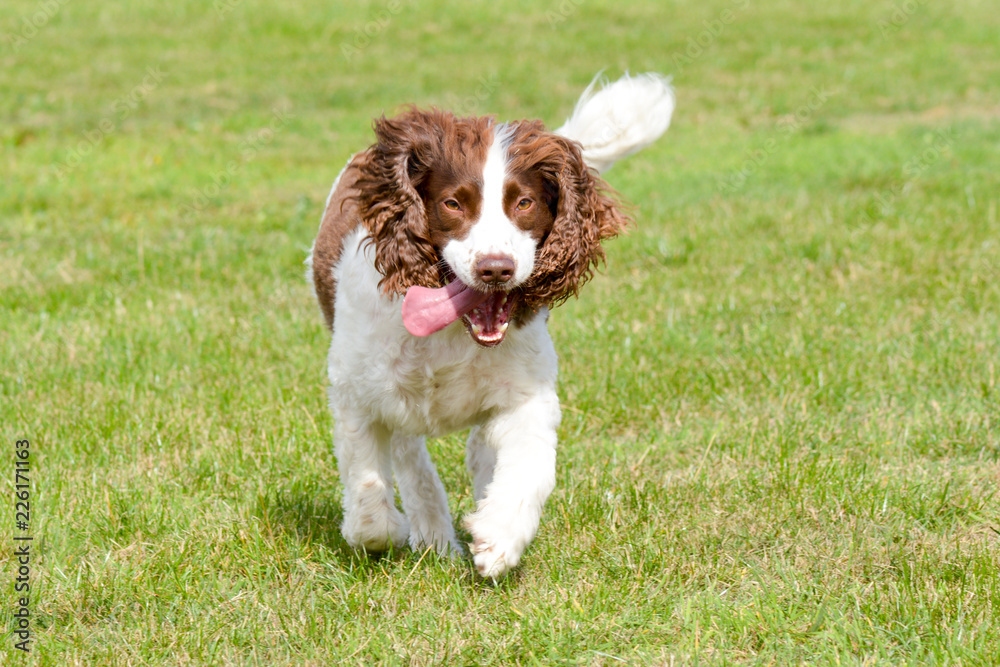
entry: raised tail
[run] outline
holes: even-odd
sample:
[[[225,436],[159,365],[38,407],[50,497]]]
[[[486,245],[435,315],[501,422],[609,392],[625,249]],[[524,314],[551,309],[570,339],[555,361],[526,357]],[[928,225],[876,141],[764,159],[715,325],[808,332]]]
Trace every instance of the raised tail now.
[[[675,96],[668,77],[655,73],[644,73],[636,75],[626,75],[610,84],[598,74],[582,94],[571,116],[555,133],[576,141],[582,145],[585,163],[599,172],[605,172],[617,161],[634,153],[649,145],[663,134],[669,126],[675,103]]]

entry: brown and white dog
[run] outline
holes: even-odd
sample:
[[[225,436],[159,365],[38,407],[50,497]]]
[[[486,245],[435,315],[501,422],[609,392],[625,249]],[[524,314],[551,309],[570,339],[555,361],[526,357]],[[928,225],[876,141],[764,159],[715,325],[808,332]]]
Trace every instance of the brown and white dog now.
[[[350,545],[373,552],[408,543],[415,549],[432,547],[441,553],[461,553],[442,485],[425,446],[425,438],[471,427],[466,456],[478,509],[465,519],[475,565],[481,576],[497,578],[516,566],[537,530],[544,502],[554,487],[556,439],[560,410],[556,392],[557,356],[546,326],[548,309],[576,293],[604,257],[601,242],[619,233],[628,222],[597,172],[652,142],[667,129],[675,102],[669,82],[657,74],[628,76],[596,90],[594,83],[584,93],[567,123],[552,133],[539,121],[496,122],[492,117],[458,118],[447,112],[413,110],[374,122],[376,143],[351,158],[332,188],[309,262],[319,304],[332,335],[328,358],[329,398],[335,419],[334,445],[344,489],[342,534]],[[393,472],[405,514],[395,506]]]

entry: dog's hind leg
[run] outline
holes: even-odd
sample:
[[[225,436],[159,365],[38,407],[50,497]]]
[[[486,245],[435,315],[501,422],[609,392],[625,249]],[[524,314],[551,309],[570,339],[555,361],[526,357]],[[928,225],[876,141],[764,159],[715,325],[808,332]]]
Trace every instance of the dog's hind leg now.
[[[409,543],[416,551],[432,547],[440,554],[461,553],[463,549],[456,538],[445,490],[427,450],[424,437],[393,434],[391,441],[392,463],[404,510],[410,523]]]

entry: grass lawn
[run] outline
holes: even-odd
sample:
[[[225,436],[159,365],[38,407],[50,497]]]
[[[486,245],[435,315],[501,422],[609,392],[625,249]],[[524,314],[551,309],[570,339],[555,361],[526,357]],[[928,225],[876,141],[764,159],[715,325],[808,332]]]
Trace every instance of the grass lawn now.
[[[6,0],[0,24],[0,440],[5,453],[0,541],[0,663],[13,665],[654,664],[997,664],[1000,641],[1000,17],[993,2],[722,0],[661,2],[455,3],[222,0],[166,3]],[[351,152],[371,143],[370,118],[408,102],[559,124],[595,72],[655,71],[673,75],[679,103],[665,139],[611,170],[606,177],[635,208],[633,232],[608,244],[608,267],[575,299],[554,311],[550,327],[561,355],[562,420],[558,480],[536,540],[516,573],[495,585],[478,579],[470,563],[405,551],[374,559],[353,553],[339,536],[340,492],[324,390],[325,331],[302,267],[331,182]],[[457,518],[473,507],[459,434],[431,443]],[[15,649],[19,537],[30,536],[30,654]],[[15,526],[15,442],[30,440],[30,529]]]

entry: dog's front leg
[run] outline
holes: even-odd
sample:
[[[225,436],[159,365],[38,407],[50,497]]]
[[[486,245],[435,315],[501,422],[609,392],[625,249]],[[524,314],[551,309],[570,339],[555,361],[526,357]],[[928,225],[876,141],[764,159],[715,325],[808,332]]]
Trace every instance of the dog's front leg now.
[[[394,491],[390,460],[390,434],[386,429],[363,418],[341,413],[335,421],[334,443],[339,472],[343,485],[343,500],[344,514],[342,533],[346,541],[354,548],[362,548],[370,552],[381,552],[392,546],[400,547],[407,543],[409,525],[406,518],[395,506]]]
[[[487,486],[475,512],[467,517],[465,523],[473,538],[471,548],[477,570],[482,577],[498,578],[518,564],[525,549],[536,534],[543,506],[555,484],[556,430],[561,416],[555,389],[549,388],[514,410],[495,415],[483,425],[479,434],[497,453],[492,480]]]

